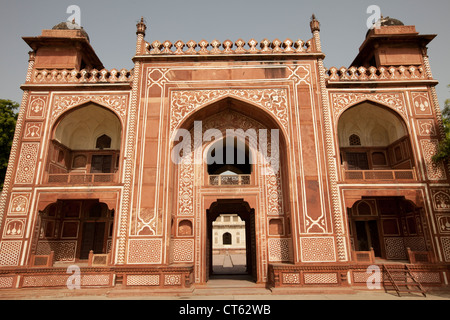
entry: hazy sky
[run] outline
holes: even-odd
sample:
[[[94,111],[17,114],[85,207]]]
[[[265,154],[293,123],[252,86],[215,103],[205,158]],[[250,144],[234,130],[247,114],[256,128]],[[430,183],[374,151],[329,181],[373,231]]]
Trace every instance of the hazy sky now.
[[[300,0],[163,0],[132,1],[102,0],[38,0],[18,0],[10,1],[0,0],[0,41],[1,45],[0,60],[0,98],[9,99],[20,102],[22,98],[20,86],[25,80],[29,47],[20,37],[41,35],[41,29],[50,29],[59,22],[66,21],[71,14],[65,13],[70,5],[78,5],[81,10],[81,24],[88,33],[93,47],[107,69],[133,68],[133,64],[131,60],[135,49],[136,33],[136,23],[143,15],[147,23],[146,40],[150,42],[157,40],[184,41],[217,40],[222,41],[229,39],[234,41],[240,38],[247,41],[254,37],[258,42],[264,38],[285,40],[286,38],[307,40],[311,38],[309,23],[311,16],[314,12],[321,24],[322,49],[326,55],[325,67],[348,67],[355,57],[367,31],[366,22],[370,15],[366,12],[369,5],[378,5],[383,15],[399,19],[406,25],[415,25],[419,33],[439,35],[429,44],[429,53],[433,75],[440,83],[437,88],[440,105],[443,107],[445,99],[450,98],[450,92],[446,86],[450,83],[449,55],[450,51],[450,0],[343,0],[339,1],[325,0],[308,1]]]

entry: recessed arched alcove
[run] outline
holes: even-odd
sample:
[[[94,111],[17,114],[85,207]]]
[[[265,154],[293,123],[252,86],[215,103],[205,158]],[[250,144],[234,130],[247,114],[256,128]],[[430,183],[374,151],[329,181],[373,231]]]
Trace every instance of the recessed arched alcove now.
[[[95,177],[88,174],[100,175],[104,174],[103,178],[98,175],[96,182],[112,182],[114,173],[118,171],[120,164],[120,151],[122,140],[122,125],[115,113],[94,103],[89,103],[82,106],[72,109],[61,116],[54,126],[49,146],[48,163],[49,182],[71,182],[75,183],[94,182]]]
[[[64,263],[87,262],[91,251],[95,254],[105,254],[111,252],[113,235],[115,210],[110,208],[107,204],[97,199],[58,199],[58,200],[46,206],[44,210],[40,211],[36,233],[33,240],[35,244],[35,255],[49,255],[53,250],[54,254],[55,263]]]
[[[170,179],[175,190],[173,200],[170,206],[177,222],[188,217],[193,219],[193,233],[192,238],[176,235],[171,239],[175,248],[181,241],[194,241],[192,259],[195,266],[194,273],[198,283],[206,283],[213,272],[212,265],[212,248],[210,244],[216,239],[222,243],[222,233],[215,235],[212,229],[212,224],[219,216],[237,214],[245,224],[246,231],[238,233],[240,242],[246,244],[245,252],[246,276],[250,275],[257,282],[266,281],[268,266],[271,261],[288,261],[293,258],[282,254],[281,246],[292,248],[292,242],[289,223],[290,193],[284,191],[289,189],[290,154],[289,139],[286,135],[285,127],[281,126],[275,115],[265,106],[261,106],[231,97],[225,97],[208,105],[202,105],[190,112],[186,116],[171,133],[172,138],[179,133],[176,129],[183,129],[185,134],[182,139],[171,140],[173,150],[183,157],[181,162],[172,162],[173,168]],[[283,226],[277,228],[276,234],[269,236],[266,224],[270,215],[282,217]],[[252,216],[244,217],[243,208],[237,197],[246,199],[248,210],[253,210]],[[256,261],[269,246],[272,260]],[[260,148],[260,133],[267,134],[267,149]],[[277,168],[271,168],[270,155],[278,156]],[[238,242],[238,235],[230,231],[233,245]],[[188,141],[190,148],[180,150],[179,145]],[[186,262],[173,253],[174,263]],[[227,163],[226,159],[229,154],[233,154],[231,163]],[[207,162],[218,158],[222,159],[222,163]],[[236,157],[237,153],[243,156],[240,164]],[[259,212],[255,216],[254,211],[262,208]],[[217,158],[217,152],[223,154]]]
[[[354,106],[348,109],[340,116],[337,127],[337,131],[342,168],[347,171],[344,178],[372,179],[376,178],[385,179],[414,179],[413,169],[415,166],[413,151],[411,147],[410,139],[405,122],[396,112],[388,108],[369,101],[365,101]],[[373,173],[368,174],[361,172],[373,169]],[[360,175],[356,172],[347,172],[350,171],[361,171]]]
[[[347,207],[350,235],[350,243],[353,251],[360,252],[365,252],[372,251],[375,258],[382,260],[401,260],[405,261],[409,259],[408,249],[415,252],[426,252],[431,251],[426,241],[430,236],[424,214],[424,210],[413,202],[401,196],[363,196],[350,207]]]
[[[97,149],[97,140],[103,136],[109,137],[110,141],[108,149],[120,150],[121,136],[121,124],[119,118],[111,111],[96,104],[91,103],[72,110],[63,115],[57,123],[55,127],[53,139],[71,150],[82,150]]]

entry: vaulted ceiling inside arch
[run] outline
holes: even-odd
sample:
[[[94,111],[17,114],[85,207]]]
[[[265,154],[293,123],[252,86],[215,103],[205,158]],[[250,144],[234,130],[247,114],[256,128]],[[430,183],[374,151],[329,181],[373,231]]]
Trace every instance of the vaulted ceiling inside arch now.
[[[60,122],[55,130],[54,139],[73,150],[86,150],[95,149],[97,138],[105,134],[111,138],[111,149],[120,150],[121,130],[121,125],[119,120],[114,113],[102,107],[91,104],[73,111],[66,115]]]
[[[359,135],[362,146],[387,146],[408,134],[402,120],[392,112],[370,103],[363,103],[345,111],[339,119],[338,130],[339,143],[340,147],[349,147],[349,137],[353,134]]]

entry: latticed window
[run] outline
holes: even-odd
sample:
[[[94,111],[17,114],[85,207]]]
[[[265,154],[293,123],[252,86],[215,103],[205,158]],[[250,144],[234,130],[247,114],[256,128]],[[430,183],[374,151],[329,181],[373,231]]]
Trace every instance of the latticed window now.
[[[359,136],[355,134],[352,134],[349,138],[349,143],[351,146],[360,145],[361,145],[361,141]]]
[[[96,144],[96,148],[100,149],[104,149],[112,147],[111,146],[111,138],[107,135],[104,134],[97,139]]]

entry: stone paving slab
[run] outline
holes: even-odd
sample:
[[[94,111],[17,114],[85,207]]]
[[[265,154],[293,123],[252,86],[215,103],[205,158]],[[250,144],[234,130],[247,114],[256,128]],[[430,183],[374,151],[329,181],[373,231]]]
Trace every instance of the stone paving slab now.
[[[53,288],[27,289],[4,289],[0,290],[0,300],[175,300],[295,300],[410,300],[450,300],[450,291],[439,291],[427,293],[427,297],[417,294],[405,294],[399,297],[394,293],[387,293],[380,291],[359,290],[340,288],[297,288],[294,290],[270,290],[263,287],[241,287],[233,285],[228,287],[218,285],[214,287],[202,286],[183,289],[159,289],[137,288],[94,288],[74,290]]]
[[[215,254],[213,257],[213,272],[216,274],[242,274],[246,273],[246,258],[245,254]]]

